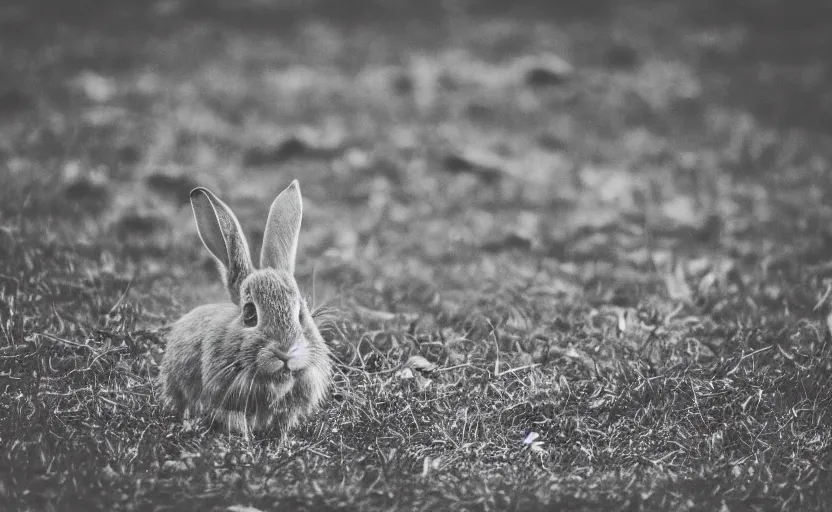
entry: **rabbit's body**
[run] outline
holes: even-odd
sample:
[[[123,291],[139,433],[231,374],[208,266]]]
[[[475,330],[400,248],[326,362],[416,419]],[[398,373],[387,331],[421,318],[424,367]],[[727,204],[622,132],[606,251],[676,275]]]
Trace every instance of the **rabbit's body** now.
[[[252,269],[246,242],[230,209],[202,188],[192,192],[192,201],[201,239],[218,260],[232,303],[199,306],[185,315],[175,323],[167,337],[168,345],[161,367],[161,386],[166,402],[179,411],[206,415],[213,423],[244,434],[274,428],[284,434],[304,415],[313,411],[324,397],[330,384],[331,366],[329,352],[301,296],[293,275],[297,235],[300,224],[300,193],[295,181],[273,204],[266,230],[260,270]]]
[[[215,345],[225,338],[228,323],[239,314],[239,308],[230,304],[210,304],[197,307],[175,322],[167,338],[168,342],[161,369],[162,375],[161,383],[163,394],[175,409],[195,413],[200,412],[201,397],[203,386],[202,358],[205,347]]]

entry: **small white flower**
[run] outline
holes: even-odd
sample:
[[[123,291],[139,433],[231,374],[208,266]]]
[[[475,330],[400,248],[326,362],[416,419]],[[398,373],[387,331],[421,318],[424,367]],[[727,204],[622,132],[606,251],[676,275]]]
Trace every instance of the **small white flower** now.
[[[532,431],[527,434],[523,442],[526,445],[530,445],[534,444],[534,443],[539,436],[540,435],[536,432]]]

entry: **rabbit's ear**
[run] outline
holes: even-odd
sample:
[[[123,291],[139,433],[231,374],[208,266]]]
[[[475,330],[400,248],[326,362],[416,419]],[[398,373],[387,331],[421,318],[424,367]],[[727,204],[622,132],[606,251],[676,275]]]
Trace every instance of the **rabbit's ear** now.
[[[293,180],[291,184],[283,191],[277,197],[272,203],[265,229],[260,259],[261,268],[268,267],[285,271],[293,275],[294,271],[298,240],[302,217],[302,200],[298,180]]]
[[[235,304],[239,304],[240,298],[240,286],[242,282],[252,271],[252,264],[248,246],[240,225],[236,217],[229,207],[208,190],[201,187],[193,190],[190,195],[190,199],[199,235],[203,243],[217,261],[220,267],[221,276],[231,299]]]

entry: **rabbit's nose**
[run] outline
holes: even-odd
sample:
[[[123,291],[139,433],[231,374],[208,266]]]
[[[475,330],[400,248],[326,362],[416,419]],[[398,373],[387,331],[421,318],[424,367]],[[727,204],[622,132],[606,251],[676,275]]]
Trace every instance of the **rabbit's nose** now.
[[[277,374],[287,370],[286,364],[282,361],[278,359],[274,358],[270,358],[260,362],[260,368],[262,372],[266,375],[277,375]]]
[[[285,352],[269,347],[265,347],[260,352],[258,356],[258,363],[261,369],[265,374],[274,375],[288,370],[288,363],[289,357]]]
[[[281,361],[285,363],[289,361],[290,357],[286,352],[279,350],[275,349],[272,351],[273,355]]]

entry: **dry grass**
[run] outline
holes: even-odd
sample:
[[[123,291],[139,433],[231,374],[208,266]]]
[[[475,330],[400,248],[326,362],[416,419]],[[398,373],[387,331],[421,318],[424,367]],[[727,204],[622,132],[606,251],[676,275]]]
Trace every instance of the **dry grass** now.
[[[832,348],[830,344],[830,142],[813,120],[752,109],[774,94],[785,113],[791,99],[822,90],[827,68],[747,60],[759,41],[753,27],[693,25],[677,5],[611,7],[605,3],[528,18],[534,2],[524,2],[519,16],[482,1],[468,14],[433,7],[418,24],[384,19],[362,24],[286,10],[236,10],[221,2],[203,13],[184,2],[169,2],[122,18],[104,9],[110,28],[91,28],[65,11],[61,26],[24,8],[3,11],[8,26],[29,23],[31,33],[5,38],[10,57],[0,101],[6,121],[0,131],[0,344],[0,508],[7,510],[242,510],[246,507],[295,510],[822,510],[831,508],[832,425]],[[282,445],[209,433],[199,422],[181,423],[161,410],[154,386],[166,326],[191,306],[223,296],[206,253],[199,245],[187,206],[187,192],[196,182],[214,188],[235,208],[256,246],[270,199],[294,176],[301,180],[306,207],[298,275],[322,309],[318,318],[337,359],[337,384],[324,409]],[[575,69],[558,72],[551,59],[528,60],[549,52],[563,57]],[[757,95],[746,84],[765,70],[770,81]]]

